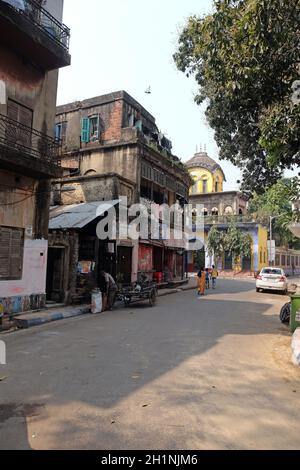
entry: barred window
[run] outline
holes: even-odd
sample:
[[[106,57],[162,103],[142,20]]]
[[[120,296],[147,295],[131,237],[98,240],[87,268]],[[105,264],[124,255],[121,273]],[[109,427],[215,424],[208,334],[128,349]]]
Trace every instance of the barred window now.
[[[24,239],[24,230],[19,228],[15,228],[5,227],[1,226],[0,229],[0,280],[20,280],[22,277],[23,261]]]

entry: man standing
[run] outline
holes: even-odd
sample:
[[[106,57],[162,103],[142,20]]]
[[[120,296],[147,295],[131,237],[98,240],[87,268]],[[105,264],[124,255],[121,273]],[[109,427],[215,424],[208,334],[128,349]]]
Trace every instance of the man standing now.
[[[218,276],[218,272],[214,265],[212,267],[212,271],[211,275],[212,279],[212,288],[215,289],[216,287],[216,281]]]

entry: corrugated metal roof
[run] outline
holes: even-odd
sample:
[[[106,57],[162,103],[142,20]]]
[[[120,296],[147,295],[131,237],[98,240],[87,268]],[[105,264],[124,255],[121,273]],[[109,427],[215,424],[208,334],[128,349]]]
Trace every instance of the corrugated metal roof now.
[[[114,200],[112,201],[99,201],[88,203],[60,206],[56,206],[50,209],[50,214],[49,229],[68,229],[83,228],[91,222],[119,203],[119,200]]]

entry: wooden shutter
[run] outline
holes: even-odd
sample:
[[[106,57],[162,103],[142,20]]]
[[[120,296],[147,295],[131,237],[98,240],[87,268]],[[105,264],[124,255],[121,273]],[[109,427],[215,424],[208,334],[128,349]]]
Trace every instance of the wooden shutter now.
[[[31,144],[31,132],[33,117],[33,111],[30,109],[18,103],[11,100],[8,100],[7,114],[9,118],[22,124],[27,128],[20,128],[15,129],[15,133],[14,140],[30,148]]]
[[[16,228],[0,227],[0,280],[17,280],[22,278],[23,255],[24,237],[24,230]]]
[[[84,143],[88,143],[90,139],[90,122],[89,118],[82,118],[81,123],[81,141]]]

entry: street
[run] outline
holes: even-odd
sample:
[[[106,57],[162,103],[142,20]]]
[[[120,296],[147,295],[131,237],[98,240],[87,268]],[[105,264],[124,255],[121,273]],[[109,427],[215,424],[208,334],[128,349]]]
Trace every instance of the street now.
[[[288,328],[280,324],[278,316],[286,297],[274,294],[255,292],[255,284],[250,281],[219,280],[217,290],[208,292],[206,297],[199,299],[193,290],[159,298],[157,306],[152,309],[142,304],[94,316],[89,315],[1,336],[7,347],[7,366],[0,366],[0,376],[5,377],[0,383],[0,449],[188,449],[298,449],[300,445],[300,372],[291,363],[291,338]]]

